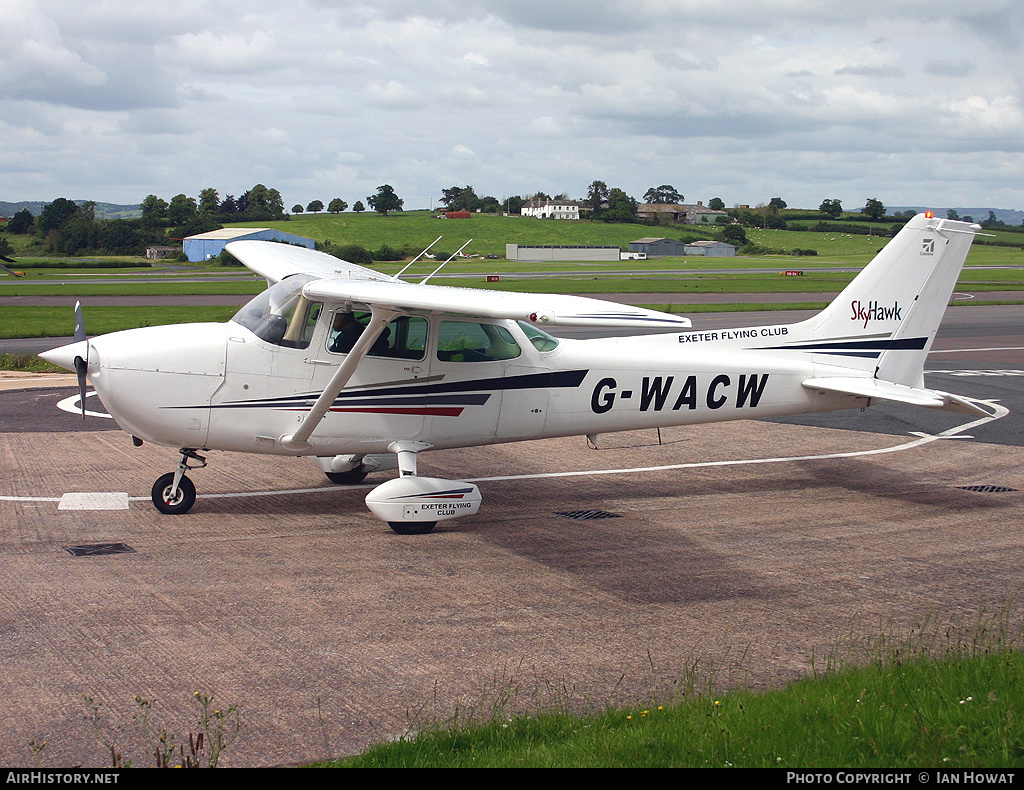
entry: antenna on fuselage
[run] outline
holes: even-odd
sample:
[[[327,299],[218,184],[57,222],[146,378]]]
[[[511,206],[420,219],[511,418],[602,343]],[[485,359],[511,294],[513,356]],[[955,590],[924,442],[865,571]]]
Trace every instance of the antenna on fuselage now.
[[[462,252],[462,250],[472,242],[471,238],[446,260],[441,264],[429,275],[422,280],[419,284],[424,284],[449,262]]]
[[[397,278],[401,276],[407,270],[418,260],[428,252],[443,236],[440,236],[433,242],[411,261],[399,272],[394,276]]]

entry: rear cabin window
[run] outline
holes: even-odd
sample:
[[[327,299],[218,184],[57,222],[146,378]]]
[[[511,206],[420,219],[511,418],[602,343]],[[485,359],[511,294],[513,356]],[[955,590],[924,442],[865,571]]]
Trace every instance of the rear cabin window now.
[[[427,333],[427,323],[424,318],[416,316],[400,316],[390,322],[368,352],[368,356],[416,360],[424,359]],[[331,328],[328,334],[327,349],[333,353],[348,354],[368,324],[371,314],[367,312],[348,312],[338,311],[333,314]]]
[[[484,362],[514,359],[521,355],[521,349],[507,329],[498,325],[456,321],[444,321],[440,324],[437,351],[437,360],[449,362]]]

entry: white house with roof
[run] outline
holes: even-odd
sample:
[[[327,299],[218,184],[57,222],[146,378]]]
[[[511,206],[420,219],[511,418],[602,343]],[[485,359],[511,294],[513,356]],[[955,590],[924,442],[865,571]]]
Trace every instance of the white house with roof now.
[[[580,220],[580,202],[566,199],[560,200],[556,199],[538,200],[533,199],[526,202],[521,209],[522,216],[568,220]]]

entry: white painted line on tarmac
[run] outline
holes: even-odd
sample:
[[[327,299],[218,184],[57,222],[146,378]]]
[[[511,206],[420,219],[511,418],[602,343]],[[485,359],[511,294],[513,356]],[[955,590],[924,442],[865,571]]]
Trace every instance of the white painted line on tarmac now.
[[[606,475],[731,466],[782,463],[802,461],[852,458],[886,454],[915,448],[939,440],[959,438],[960,433],[1006,416],[1010,410],[994,402],[970,399],[976,403],[982,403],[994,409],[993,415],[954,427],[935,435],[924,435],[914,440],[890,447],[859,451],[759,459],[742,459],[723,461],[686,463],[624,469],[596,470],[569,472],[560,472],[467,479],[467,482],[474,482],[598,475]]]
[[[126,510],[130,506],[127,492],[76,492],[74,493],[65,493],[61,498],[57,510]]]
[[[1007,351],[1017,351],[1024,350],[1024,347],[993,347],[989,348],[972,348],[962,349],[930,350],[928,355],[935,354],[963,353],[976,352]],[[925,373],[934,372],[941,372],[939,371],[930,371],[926,370]]]
[[[655,466],[524,474],[471,478],[464,478],[468,482],[512,481],[533,479],[635,474],[687,469],[785,463],[804,461],[870,457],[909,450],[936,441],[961,438],[961,434],[990,422],[1000,419],[1010,413],[1008,409],[994,401],[974,399],[968,399],[992,409],[992,414],[951,428],[937,434],[923,434],[912,440],[888,447],[856,451],[757,459],[741,459],[661,465]],[[200,498],[238,498],[328,493],[334,489],[322,487],[265,491],[205,494]],[[0,496],[0,502],[7,501],[30,503],[47,503],[62,500],[54,497],[22,497]],[[377,483],[345,486],[345,490],[370,489],[376,487]],[[151,501],[149,496],[128,497],[129,501]]]
[[[75,395],[60,401],[56,404],[58,408],[66,412],[77,415],[82,414],[81,400],[79,395]],[[111,415],[103,412],[98,412],[86,410],[85,415],[89,416],[113,419]],[[86,392],[86,397],[88,397],[96,395],[96,391]]]

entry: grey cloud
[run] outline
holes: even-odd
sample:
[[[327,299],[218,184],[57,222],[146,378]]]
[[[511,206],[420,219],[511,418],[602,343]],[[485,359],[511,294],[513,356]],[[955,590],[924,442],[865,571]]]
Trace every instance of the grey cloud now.
[[[863,76],[873,78],[901,78],[906,76],[905,72],[897,67],[889,66],[851,65],[834,70],[834,74],[838,76]]]
[[[929,61],[924,68],[926,72],[933,75],[943,77],[964,77],[970,75],[975,71],[976,67],[974,63],[965,59],[956,61],[942,60],[937,60]]]
[[[1005,50],[1018,50],[1021,46],[1024,27],[1024,9],[1017,0],[1012,0],[989,11],[963,14],[962,19],[975,34],[995,44]]]

